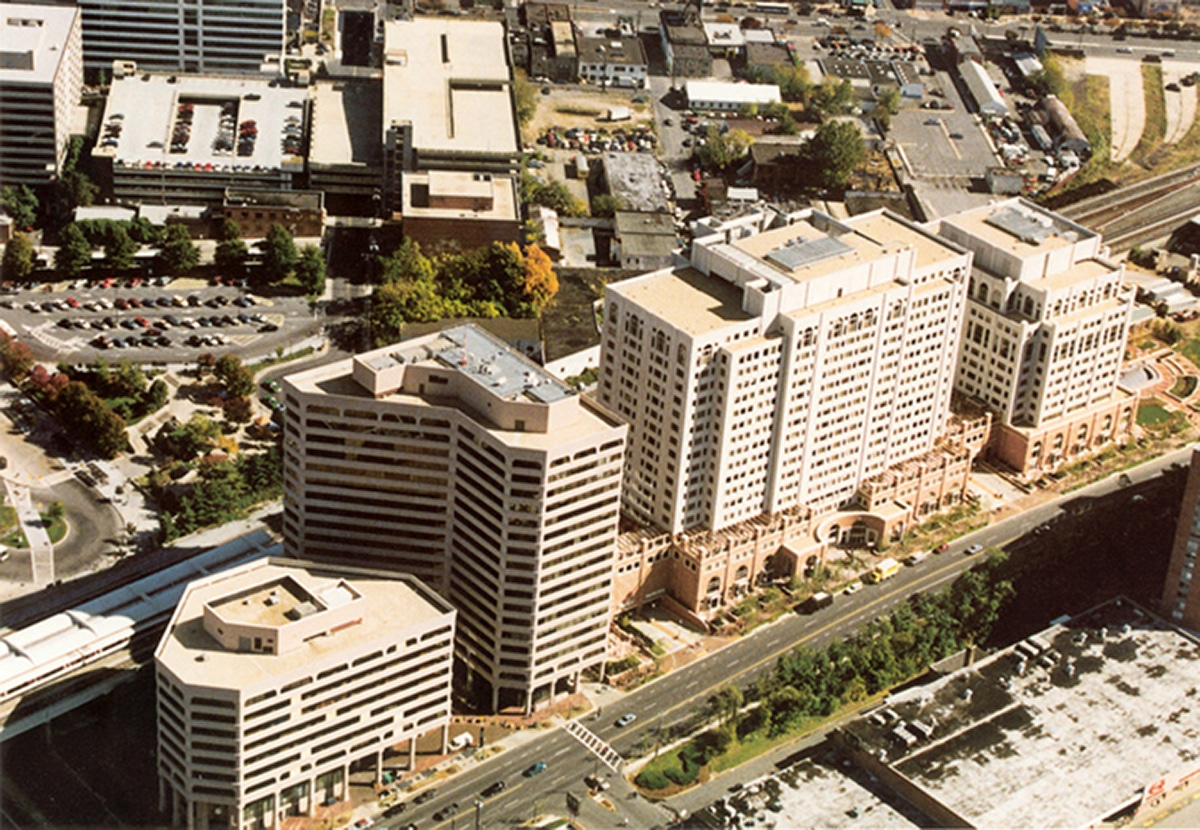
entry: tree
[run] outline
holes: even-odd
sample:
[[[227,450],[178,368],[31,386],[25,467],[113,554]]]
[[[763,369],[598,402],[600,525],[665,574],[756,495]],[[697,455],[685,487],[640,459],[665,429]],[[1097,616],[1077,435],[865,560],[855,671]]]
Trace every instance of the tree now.
[[[199,262],[199,251],[197,247],[192,241],[186,228],[180,224],[168,224],[166,230],[160,253],[160,257],[164,268],[170,272],[185,273],[195,268]]]
[[[0,194],[0,204],[12,219],[16,227],[23,230],[28,230],[36,224],[39,204],[36,194],[26,185],[4,187]]]
[[[619,198],[611,194],[604,193],[600,193],[592,197],[591,201],[590,212],[593,217],[599,217],[610,218],[614,216],[616,211],[621,210],[622,206]]]
[[[24,282],[29,279],[35,268],[35,255],[33,245],[24,233],[16,232],[6,245],[3,260],[3,274],[5,279],[16,282]]]
[[[4,332],[0,332],[0,364],[8,378],[15,383],[19,384],[23,382],[36,364],[32,353],[28,346]]]
[[[876,98],[876,108],[873,114],[880,126],[885,132],[890,129],[892,116],[898,112],[900,101],[900,93],[897,87],[888,86],[881,89]]]
[[[547,181],[542,181],[527,171],[522,171],[520,185],[521,200],[523,205],[533,204],[548,207],[556,211],[560,216],[575,217],[584,215],[588,207],[570,192],[563,182],[552,178]]]
[[[264,277],[271,283],[279,282],[290,276],[298,260],[298,253],[291,233],[283,225],[273,224],[261,244],[263,254],[262,261]]]
[[[827,76],[811,91],[811,106],[818,112],[824,114],[844,114],[850,111],[854,102],[854,89],[850,81],[838,79],[834,76]]]
[[[59,274],[66,278],[75,279],[91,261],[92,248],[81,231],[73,222],[64,227],[60,235],[60,245],[55,257],[55,267]]]
[[[804,66],[792,65],[780,65],[772,68],[770,75],[772,82],[779,86],[781,98],[785,101],[802,103],[807,102],[812,91],[813,85],[808,71]]]
[[[124,227],[117,225],[113,230],[111,237],[105,246],[105,255],[110,268],[121,271],[129,269],[134,265],[134,254],[139,250],[139,245],[133,241]]]
[[[170,392],[167,383],[161,379],[156,379],[150,386],[148,392],[151,405],[154,410],[161,409],[168,401]]]
[[[79,167],[83,146],[83,137],[75,136],[70,141],[58,178],[58,196],[64,213],[71,213],[76,207],[92,205],[99,189]]]
[[[46,511],[46,516],[52,520],[58,520],[63,518],[66,512],[64,504],[61,500],[54,500],[48,507]]]
[[[538,245],[532,244],[525,250],[523,263],[524,277],[523,293],[535,317],[540,314],[557,293],[559,286],[551,259]]]
[[[850,121],[831,120],[822,124],[806,145],[806,153],[809,163],[808,170],[815,175],[817,186],[829,189],[844,188],[850,176],[866,159],[866,150],[859,127]]]
[[[536,112],[538,104],[537,89],[528,79],[523,71],[516,70],[513,84],[513,96],[518,123],[522,128],[531,121]]]
[[[170,434],[169,438],[179,459],[188,460],[208,449],[213,441],[220,435],[220,427],[217,423],[200,413],[195,413],[186,424],[180,426]]]
[[[230,396],[239,397],[253,394],[255,386],[253,372],[243,365],[240,359],[233,355],[224,355],[215,362],[214,375]]]
[[[219,269],[237,273],[241,273],[244,268],[248,253],[247,245],[242,238],[240,228],[236,222],[227,219],[222,224],[214,255],[214,263]]]
[[[741,160],[748,150],[753,140],[748,134],[740,130],[733,130],[723,136],[716,124],[710,124],[706,131],[704,145],[697,150],[697,155],[703,167],[719,172],[724,170]]]
[[[419,243],[409,238],[405,238],[393,251],[390,255],[381,260],[380,276],[382,282],[406,282],[426,280],[433,281],[435,277],[433,262],[421,252]]]
[[[744,695],[736,685],[730,684],[721,688],[710,698],[710,702],[716,710],[723,726],[729,729],[731,733],[735,735],[741,715],[741,709],[744,703]]]
[[[231,422],[241,424],[247,423],[251,421],[253,417],[253,408],[249,397],[246,396],[230,397],[225,403],[224,411],[226,416]]]
[[[300,250],[295,269],[296,277],[305,293],[311,297],[318,297],[324,293],[326,278],[326,262],[320,249],[312,245],[306,245]]]

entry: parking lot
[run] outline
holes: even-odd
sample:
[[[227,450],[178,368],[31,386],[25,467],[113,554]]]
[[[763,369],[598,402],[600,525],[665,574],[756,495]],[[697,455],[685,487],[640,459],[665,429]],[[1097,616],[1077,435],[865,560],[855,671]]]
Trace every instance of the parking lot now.
[[[141,361],[176,362],[193,360],[202,351],[231,346],[240,352],[273,350],[277,346],[295,342],[320,327],[303,297],[265,298],[254,294],[237,284],[207,284],[197,279],[154,278],[146,280],[76,282],[41,287],[8,293],[0,302],[5,318],[38,355],[51,352],[56,360],[89,361],[116,353]]]
[[[987,168],[997,164],[997,160],[976,116],[967,110],[947,73],[937,72],[937,84],[930,84],[946,93],[944,97],[930,96],[929,100],[938,102],[940,109],[903,109],[892,118],[891,134],[902,151],[914,176],[921,178],[960,177],[981,177]]]

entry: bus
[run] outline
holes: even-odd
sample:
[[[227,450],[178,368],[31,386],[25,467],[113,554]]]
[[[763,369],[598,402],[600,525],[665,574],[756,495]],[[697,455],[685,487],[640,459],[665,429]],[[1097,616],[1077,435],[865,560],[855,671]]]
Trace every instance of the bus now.
[[[881,582],[895,575],[900,569],[900,564],[894,559],[889,557],[881,560],[871,572],[865,577],[865,581],[872,584]]]

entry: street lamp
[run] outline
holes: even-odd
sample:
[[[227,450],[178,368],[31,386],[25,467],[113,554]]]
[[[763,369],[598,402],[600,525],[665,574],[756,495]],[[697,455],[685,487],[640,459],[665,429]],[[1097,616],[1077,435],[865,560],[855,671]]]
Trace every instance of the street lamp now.
[[[481,830],[481,813],[483,805],[483,801],[478,799],[474,800],[475,814],[475,830]]]

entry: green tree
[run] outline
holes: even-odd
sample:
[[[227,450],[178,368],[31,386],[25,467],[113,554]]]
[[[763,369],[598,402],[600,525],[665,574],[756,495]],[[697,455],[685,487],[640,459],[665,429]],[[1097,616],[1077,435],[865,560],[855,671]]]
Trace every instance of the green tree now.
[[[90,443],[97,453],[106,458],[112,458],[124,451],[127,445],[125,420],[107,407],[103,400],[89,390],[86,385],[78,381],[69,381],[57,396],[55,410],[64,421],[72,424],[74,433]]]
[[[320,249],[312,245],[307,245],[300,249],[298,260],[295,267],[296,278],[307,295],[311,297],[318,297],[324,293],[326,278],[326,262]]]
[[[569,217],[583,216],[587,211],[587,206],[570,192],[563,182],[553,179],[542,181],[527,171],[522,171],[520,183],[521,200],[523,205],[532,204],[545,206],[555,210],[559,215]]]
[[[274,224],[270,228],[261,246],[263,251],[262,262],[264,276],[271,283],[279,282],[290,276],[298,260],[298,254],[292,234],[282,225]]]
[[[14,186],[4,187],[0,192],[0,204],[12,219],[16,227],[22,230],[30,229],[36,224],[37,220],[39,201],[34,191],[24,184]]]
[[[99,189],[79,167],[83,146],[83,137],[75,136],[70,141],[58,178],[57,194],[64,213],[72,213],[76,207],[92,205]]]
[[[704,144],[696,152],[702,167],[716,171],[723,171],[741,160],[748,150],[753,140],[748,134],[740,130],[733,130],[723,136],[716,124],[711,124],[707,127]]]
[[[829,189],[839,189],[844,188],[854,170],[863,164],[866,158],[866,151],[861,132],[858,126],[850,121],[830,120],[821,125],[806,145],[806,154],[809,164],[808,169],[815,174],[818,186]]]
[[[46,511],[46,516],[52,520],[58,520],[63,518],[66,512],[64,504],[61,500],[54,500],[48,507]]]
[[[850,81],[838,79],[834,76],[827,76],[811,91],[810,102],[811,106],[818,112],[824,114],[844,114],[849,112],[854,104],[854,89]]]
[[[594,217],[612,218],[618,210],[622,209],[620,199],[614,195],[606,193],[599,193],[591,198],[590,213]]]
[[[180,224],[167,225],[160,253],[160,257],[164,268],[169,271],[177,273],[187,273],[196,267],[199,262],[199,251],[197,247],[192,241],[186,228]]]
[[[253,394],[255,386],[253,372],[242,364],[241,360],[233,355],[224,355],[216,361],[214,368],[214,375],[230,396],[237,397],[247,396]]]
[[[380,271],[381,281],[385,283],[394,282],[406,282],[427,280],[431,282],[436,278],[432,261],[422,253],[419,243],[406,237],[393,251],[389,256],[382,258]]]
[[[114,229],[110,238],[105,245],[105,255],[110,268],[121,271],[131,269],[134,263],[134,254],[139,250],[139,245],[133,241],[124,227],[118,225]]]
[[[149,387],[148,394],[151,406],[155,410],[162,408],[168,401],[170,392],[167,383],[161,379],[156,379]]]
[[[214,441],[220,434],[220,426],[214,421],[200,413],[195,413],[186,424],[181,425],[170,434],[169,438],[173,445],[178,458],[182,460],[189,460],[209,449]]]
[[[243,271],[248,254],[248,247],[242,238],[240,228],[235,221],[226,219],[222,224],[214,255],[214,263],[219,269],[239,274]]]
[[[804,66],[794,65],[780,65],[773,68],[771,72],[771,82],[779,86],[781,96],[784,101],[804,103],[808,101],[813,87],[809,73]]]
[[[729,684],[717,691],[710,699],[710,703],[717,712],[723,726],[727,728],[734,736],[741,716],[741,709],[744,703],[744,696],[741,690],[735,685]]]
[[[5,279],[19,283],[27,281],[34,271],[35,265],[35,254],[33,245],[24,233],[16,232],[6,245],[3,260],[3,274]]]
[[[885,132],[890,129],[892,116],[899,112],[900,94],[898,87],[887,86],[882,89],[876,97],[876,108],[873,113],[874,118]]]
[[[66,278],[72,279],[78,276],[84,268],[90,265],[92,249],[81,231],[75,224],[71,223],[65,226],[60,234],[60,244],[55,257],[55,267],[59,274]]]
[[[514,104],[519,125],[523,127],[528,124],[536,113],[538,104],[537,89],[528,79],[523,71],[518,70],[514,73],[513,90]]]

